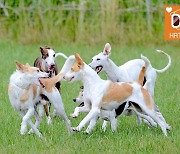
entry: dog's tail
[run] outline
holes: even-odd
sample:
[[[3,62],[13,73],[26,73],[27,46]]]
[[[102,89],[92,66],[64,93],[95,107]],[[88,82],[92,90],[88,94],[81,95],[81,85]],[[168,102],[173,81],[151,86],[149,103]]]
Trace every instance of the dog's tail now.
[[[75,60],[75,56],[73,55],[72,55],[68,57],[63,66],[60,72],[60,73],[64,73],[64,74],[68,72],[71,68]]]
[[[59,56],[63,57],[65,59],[69,58],[64,54],[60,52],[55,54],[55,58]]]
[[[153,68],[157,71],[155,72],[161,73],[165,72],[168,68],[169,70],[169,68],[171,65],[171,58],[168,54],[163,51],[159,50],[156,51],[163,54],[166,56],[167,56],[168,60],[168,64],[166,65],[167,66],[160,70]]]
[[[160,70],[153,68],[157,71],[155,72],[161,73],[165,72],[171,65],[171,58],[168,54],[163,51],[159,50],[156,51],[163,54],[166,56],[167,56],[168,60],[168,62],[167,66]],[[151,63],[147,57],[141,55],[141,59],[143,59],[145,63],[148,63],[146,64],[151,65]]]

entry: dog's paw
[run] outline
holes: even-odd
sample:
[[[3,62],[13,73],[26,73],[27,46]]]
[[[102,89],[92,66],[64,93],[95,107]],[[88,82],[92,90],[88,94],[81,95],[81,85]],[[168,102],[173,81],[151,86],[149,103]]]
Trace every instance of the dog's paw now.
[[[47,124],[50,125],[52,124],[52,120],[50,116],[48,116],[47,119]]]
[[[88,135],[91,133],[87,131],[83,131],[83,134]]]
[[[34,133],[33,129],[29,129],[31,130],[28,132],[29,135]]]
[[[79,131],[78,127],[72,127],[72,130],[75,132],[79,132]]]
[[[79,117],[74,114],[70,114],[70,117],[75,118],[76,118]]]
[[[20,131],[20,134],[23,135],[25,135],[27,131],[27,126],[23,126],[22,124]]]
[[[173,130],[172,129],[172,127],[167,124],[166,130],[167,129],[169,131]]]
[[[44,140],[45,139],[39,131],[38,136],[38,137]]]

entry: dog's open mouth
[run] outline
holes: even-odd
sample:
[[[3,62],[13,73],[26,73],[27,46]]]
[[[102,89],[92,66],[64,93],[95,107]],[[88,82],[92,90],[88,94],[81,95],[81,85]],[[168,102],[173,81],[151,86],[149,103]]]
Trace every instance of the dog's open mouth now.
[[[101,73],[101,71],[103,67],[104,66],[101,65],[97,66],[95,70],[97,73],[97,75],[100,71]]]

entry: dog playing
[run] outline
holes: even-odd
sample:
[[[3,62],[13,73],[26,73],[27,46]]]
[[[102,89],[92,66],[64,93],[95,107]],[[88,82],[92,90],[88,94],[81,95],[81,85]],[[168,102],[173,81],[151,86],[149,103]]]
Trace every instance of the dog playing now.
[[[20,134],[23,135],[27,132],[27,124],[29,124],[32,129],[28,132],[31,133],[35,133],[37,136],[42,137],[42,135],[37,128],[38,128],[39,125],[42,119],[36,110],[37,105],[40,109],[42,113],[43,111],[43,107],[46,103],[47,102],[43,100],[41,96],[42,94],[46,96],[54,106],[56,110],[56,114],[58,114],[62,117],[66,124],[69,134],[71,133],[71,125],[69,120],[64,110],[64,108],[61,96],[58,90],[54,85],[63,78],[65,72],[66,73],[70,68],[70,67],[74,61],[74,57],[70,56],[66,61],[60,73],[56,76],[52,78],[48,79],[44,79],[44,77],[48,77],[48,74],[45,72],[41,72],[39,68],[35,67],[32,67],[28,64],[24,65],[19,63],[20,62],[16,62],[16,66],[17,70],[11,75],[10,80],[8,91],[9,98],[12,106],[18,111],[19,111],[22,117],[22,121],[21,125]],[[34,115],[36,120],[35,126],[32,122],[30,118]]]
[[[145,66],[145,62],[149,63],[148,67],[145,74],[145,81],[150,79],[151,81],[148,86],[147,89],[150,93],[153,98],[154,98],[154,88],[156,80],[157,72],[160,73],[162,73],[166,71],[171,65],[171,57],[166,53],[160,50],[157,50],[157,52],[164,54],[168,59],[169,61],[166,67],[160,70],[153,68],[150,62],[146,57],[142,56],[141,55],[141,59],[137,59],[131,60],[120,66],[119,67],[109,58],[111,53],[111,45],[108,43],[106,43],[104,48],[103,52],[100,53],[96,55],[92,58],[92,62],[88,65],[92,68],[98,73],[102,71],[104,71],[106,74],[109,80],[113,81],[114,82],[130,82],[137,81],[138,77],[142,67]]]
[[[22,117],[22,121],[21,125],[20,134],[23,135],[26,133],[27,129],[27,123],[29,124],[35,133],[37,135],[40,137],[42,136],[38,129],[37,128],[32,122],[30,118],[31,118],[33,114],[34,116],[35,110],[34,106],[41,100],[40,95],[41,91],[39,79],[41,77],[48,77],[48,74],[39,70],[39,68],[34,67],[30,67],[30,65],[29,64],[23,65],[18,62],[16,62],[16,66],[17,70],[11,75],[10,80],[8,92],[9,98],[12,106],[18,111],[19,111]],[[39,119],[38,114],[35,114],[35,117],[38,122]]]
[[[73,82],[78,80],[82,81],[84,88],[83,96],[85,103],[91,104],[91,108],[90,111],[84,119],[80,123],[77,127],[73,128],[74,131],[80,131],[89,121],[90,123],[86,131],[87,133],[91,132],[95,125],[101,112],[101,109],[111,111],[117,108],[125,102],[125,110],[129,108],[131,109],[133,108],[138,114],[143,116],[147,121],[151,121],[152,118],[160,127],[165,136],[167,136],[167,130],[169,129],[169,125],[168,125],[160,112],[156,110],[154,103],[153,98],[149,92],[144,88],[142,86],[143,81],[146,70],[143,66],[136,82],[114,82],[107,80],[102,80],[92,68],[84,62],[78,54],[75,54],[76,61],[71,68],[71,70],[66,73],[64,78],[69,82]]]
[[[55,62],[55,58],[59,56],[61,56],[66,59],[67,59],[67,56],[62,53],[58,52],[60,53],[55,53],[54,49],[52,47],[46,46],[44,47],[40,47],[41,57],[38,57],[34,62],[34,66],[39,68],[42,72],[45,72],[49,74],[49,77],[53,77],[58,74],[58,67],[56,63]],[[48,108],[48,104],[44,105],[44,109],[47,117],[47,123],[50,124],[51,122],[51,118],[49,114],[51,104],[49,102],[49,106]],[[60,82],[57,82],[56,84],[56,88],[61,92]],[[42,99],[45,99],[43,100],[50,101],[43,95],[41,95]],[[57,116],[56,115],[55,113],[56,111],[53,112],[53,117]]]

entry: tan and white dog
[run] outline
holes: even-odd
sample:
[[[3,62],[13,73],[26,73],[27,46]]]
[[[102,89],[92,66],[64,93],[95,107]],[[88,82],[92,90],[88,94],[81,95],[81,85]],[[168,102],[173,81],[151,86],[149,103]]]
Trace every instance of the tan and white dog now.
[[[9,98],[12,105],[17,111],[19,111],[22,117],[22,121],[21,125],[20,134],[23,135],[26,133],[27,129],[27,124],[29,124],[32,129],[31,129],[29,133],[34,133],[40,137],[42,136],[38,129],[37,129],[42,119],[39,115],[37,111],[35,110],[36,106],[37,105],[38,105],[42,113],[43,111],[43,107],[46,103],[46,101],[42,100],[41,95],[42,94],[44,94],[51,102],[56,110],[57,114],[58,114],[62,117],[66,124],[69,133],[71,133],[71,126],[70,121],[67,116],[65,112],[61,96],[59,92],[55,86],[54,85],[63,78],[64,74],[68,68],[73,64],[74,58],[70,57],[71,58],[67,59],[60,73],[56,76],[52,78],[48,79],[44,79],[43,77],[48,77],[48,74],[39,70],[39,68],[33,67],[32,67],[28,64],[24,65],[17,62],[16,63],[17,71],[12,74],[10,78],[10,80],[8,92]],[[36,119],[36,121],[35,126],[32,122],[30,118],[34,115]],[[44,88],[41,87],[43,86]]]
[[[86,131],[88,134],[93,129],[101,112],[101,109],[111,111],[118,108],[122,103],[127,102],[126,109],[130,108],[131,109],[133,108],[136,112],[143,115],[145,119],[149,121],[148,117],[152,118],[161,128],[165,136],[167,136],[167,129],[169,129],[169,125],[168,125],[160,112],[155,110],[153,99],[149,92],[144,88],[142,86],[143,81],[145,72],[145,67],[143,67],[138,78],[137,82],[114,82],[107,80],[102,80],[92,68],[83,62],[82,58],[77,54],[75,54],[76,62],[72,67],[70,71],[66,73],[64,78],[70,82],[74,82],[74,81],[78,80],[82,81],[84,88],[84,92],[83,94],[85,103],[91,104],[91,110],[87,115],[80,123],[77,127],[73,128],[76,131],[80,131],[90,120],[90,123]]]

